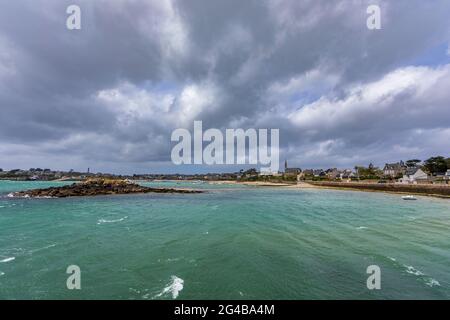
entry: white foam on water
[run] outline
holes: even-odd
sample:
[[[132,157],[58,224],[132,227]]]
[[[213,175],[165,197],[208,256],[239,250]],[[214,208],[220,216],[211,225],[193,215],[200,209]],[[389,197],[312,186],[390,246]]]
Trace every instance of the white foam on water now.
[[[0,208],[5,208],[5,206],[0,206]]]
[[[5,273],[0,271],[0,276],[6,275],[5,274]]]
[[[128,216],[126,216],[124,217],[119,219],[113,220],[99,219],[97,223],[99,225],[105,223],[114,223],[121,222],[128,218]]]
[[[419,270],[418,270],[412,266],[404,265],[405,268],[406,266],[406,272],[413,275],[420,277],[425,281],[425,285],[430,286],[428,287],[441,286],[439,282],[436,280],[430,277],[427,277],[424,273]]]
[[[430,278],[426,283],[427,286],[431,287],[436,286],[440,286],[440,283],[436,280],[432,278]]]
[[[406,267],[406,272],[410,274],[412,274],[418,276],[422,276],[425,274],[419,270],[416,269],[412,266],[404,265],[405,269]]]
[[[36,252],[40,252],[39,251],[55,247],[58,244],[53,243],[55,244],[51,244],[44,247],[35,249],[30,251],[31,255],[32,254]]]
[[[141,297],[146,300],[150,297],[150,294],[148,293],[145,294]]]
[[[362,230],[367,229],[369,228],[364,226],[360,226],[356,228],[359,230]]]
[[[13,193],[10,193],[6,196],[9,198],[30,198],[30,195],[26,194],[22,196],[17,196]]]
[[[6,258],[2,260],[0,260],[0,263],[5,263],[15,260],[15,257],[10,257]]]
[[[387,258],[394,262],[396,262],[396,259],[391,257],[389,257]]]
[[[154,297],[157,298],[167,294],[172,294],[172,298],[175,299],[178,297],[179,293],[183,290],[184,286],[184,280],[176,276],[172,276],[171,279],[171,283],[170,283],[158,294]]]
[[[140,290],[133,288],[129,288],[129,291],[137,294],[140,294],[142,292]]]

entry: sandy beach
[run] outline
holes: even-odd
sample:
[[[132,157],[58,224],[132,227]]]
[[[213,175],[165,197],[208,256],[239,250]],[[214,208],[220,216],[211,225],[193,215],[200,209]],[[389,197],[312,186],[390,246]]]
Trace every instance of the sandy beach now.
[[[225,184],[234,184],[241,185],[256,186],[285,187],[296,187],[296,184],[282,183],[265,182],[261,181],[247,181],[243,182],[235,181],[212,181],[207,183],[212,184],[218,184],[216,185]]]
[[[332,189],[367,192],[376,192],[414,195],[435,197],[447,199],[450,199],[450,185],[421,185],[387,184],[365,183],[359,183],[353,182],[349,183],[337,182],[315,182],[309,181],[307,182],[301,181],[296,184],[255,181],[246,182],[230,181],[213,181],[207,183],[212,184],[232,184],[253,186],[266,187],[278,187],[298,189]]]

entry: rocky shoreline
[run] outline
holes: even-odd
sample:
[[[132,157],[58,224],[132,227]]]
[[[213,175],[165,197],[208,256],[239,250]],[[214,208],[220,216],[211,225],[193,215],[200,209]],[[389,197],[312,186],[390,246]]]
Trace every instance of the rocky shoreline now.
[[[70,185],[58,187],[53,187],[42,189],[37,189],[15,192],[9,195],[11,197],[34,198],[55,198],[78,197],[82,197],[102,195],[138,194],[153,193],[166,193],[189,194],[195,194],[202,193],[204,191],[183,189],[163,188],[155,188],[142,186],[137,184],[122,180],[102,180],[92,180],[80,183],[75,183]]]

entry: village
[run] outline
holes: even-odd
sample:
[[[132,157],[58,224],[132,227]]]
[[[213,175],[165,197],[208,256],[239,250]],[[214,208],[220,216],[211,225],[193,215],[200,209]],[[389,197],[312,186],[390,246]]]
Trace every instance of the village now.
[[[404,161],[401,160],[395,163],[387,163],[381,168],[375,166],[371,163],[367,166],[355,166],[354,168],[340,169],[336,168],[320,169],[304,169],[288,166],[287,159],[284,164],[284,171],[270,174],[261,173],[254,169],[252,169],[242,172],[237,176],[238,180],[256,181],[260,180],[267,181],[300,182],[304,181],[308,182],[321,181],[346,182],[385,183],[412,184],[449,184],[450,178],[450,158],[446,158],[441,156],[436,156],[423,161],[417,159]]]
[[[54,171],[50,169],[32,168],[27,170],[17,169],[6,171],[0,168],[0,180],[37,181],[82,181],[88,179],[97,178],[141,180],[188,180],[211,181],[228,181],[247,182],[258,181],[276,183],[289,183],[330,181],[335,182],[349,182],[412,184],[449,184],[450,178],[450,158],[436,156],[423,161],[416,159],[391,163],[387,163],[382,167],[376,167],[371,163],[367,166],[357,166],[345,169],[332,168],[324,169],[303,169],[295,167],[289,167],[287,159],[284,163],[284,170],[272,173],[262,172],[254,168],[231,173],[183,174],[147,174],[119,175],[108,173],[94,173],[88,168],[86,172],[78,172],[73,170],[65,171]]]

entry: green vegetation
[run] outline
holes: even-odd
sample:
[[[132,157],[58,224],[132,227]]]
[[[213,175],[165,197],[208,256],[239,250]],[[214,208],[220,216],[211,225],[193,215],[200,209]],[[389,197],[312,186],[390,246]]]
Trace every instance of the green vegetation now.
[[[421,160],[417,159],[413,159],[411,160],[407,160],[405,163],[407,167],[414,167],[418,166],[421,162]]]
[[[368,167],[359,166],[355,167],[359,180],[376,180],[380,179],[383,175],[383,171],[376,167],[371,163],[370,163]]]
[[[437,157],[432,157],[425,161],[424,163],[424,167],[429,173],[433,174],[446,172],[450,167],[448,166],[449,158],[445,158],[441,156],[435,156]]]

